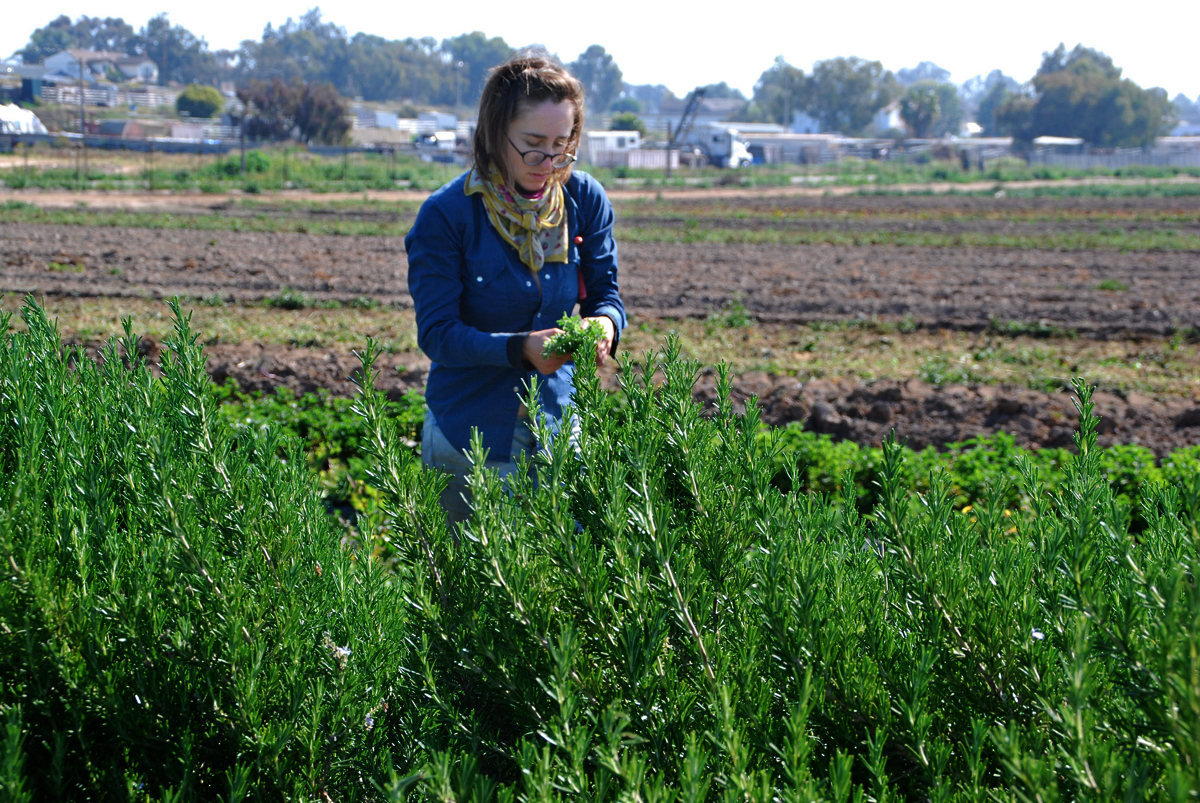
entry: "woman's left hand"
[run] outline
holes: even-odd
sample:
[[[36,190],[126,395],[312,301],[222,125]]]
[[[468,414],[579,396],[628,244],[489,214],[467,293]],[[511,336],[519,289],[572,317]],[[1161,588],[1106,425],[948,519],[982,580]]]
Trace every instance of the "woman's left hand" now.
[[[610,355],[613,340],[615,336],[615,326],[611,318],[606,315],[601,315],[596,317],[584,318],[585,323],[598,322],[604,331],[604,338],[597,343],[597,349],[596,358],[597,366],[603,366]]]

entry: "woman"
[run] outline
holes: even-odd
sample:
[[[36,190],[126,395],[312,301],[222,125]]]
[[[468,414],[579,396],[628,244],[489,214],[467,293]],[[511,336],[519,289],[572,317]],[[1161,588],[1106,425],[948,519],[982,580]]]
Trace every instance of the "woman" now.
[[[452,523],[469,516],[466,487],[470,466],[466,456],[472,429],[478,429],[491,466],[503,476],[515,472],[518,453],[531,455],[534,445],[522,399],[529,381],[538,376],[542,411],[556,428],[572,392],[573,369],[569,356],[545,357],[543,344],[560,330],[553,324],[579,304],[581,317],[599,322],[605,332],[596,354],[600,365],[614,352],[626,319],[617,284],[617,248],[612,236],[613,212],[601,185],[588,175],[571,172],[583,125],[583,88],[562,66],[543,53],[523,52],[492,71],[481,95],[471,170],[432,194],[422,207],[406,240],[409,287],[415,306],[419,345],[432,361],[425,394],[428,407],[422,442],[423,464],[449,472],[453,478],[441,501]]]

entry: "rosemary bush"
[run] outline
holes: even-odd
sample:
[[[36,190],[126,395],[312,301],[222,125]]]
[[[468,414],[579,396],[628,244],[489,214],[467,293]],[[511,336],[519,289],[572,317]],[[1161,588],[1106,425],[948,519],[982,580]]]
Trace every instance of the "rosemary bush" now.
[[[128,320],[122,342],[110,342],[99,362],[64,349],[43,310],[29,302],[22,312],[29,331],[11,334],[0,319],[0,370],[0,718],[5,727],[0,753],[0,797],[11,800],[195,800],[375,798],[392,776],[392,760],[404,766],[409,734],[421,731],[401,667],[408,659],[401,593],[377,563],[354,561],[323,512],[303,457],[293,449],[281,461],[276,431],[242,428],[237,434],[217,420],[215,398],[188,320],[179,314],[160,382],[141,364]]]
[[[472,519],[451,532],[437,503],[445,478],[422,470],[383,397],[367,383],[356,406],[365,423],[366,470],[384,513],[371,519],[385,561],[346,548],[322,511],[300,451],[284,449],[272,429],[231,428],[217,416],[196,339],[180,312],[161,382],[141,365],[131,329],[97,361],[66,351],[39,307],[23,310],[29,332],[0,335],[0,793],[9,799],[182,800],[434,800],[445,803],[787,801],[1193,799],[1200,790],[1200,594],[1196,587],[1200,479],[1194,475],[1141,490],[1144,530],[1130,535],[1131,510],[1105,479],[1087,387],[1080,386],[1081,430],[1060,482],[1048,489],[1037,466],[1017,456],[1023,508],[1008,507],[1014,492],[1001,481],[967,514],[955,508],[945,473],[934,472],[915,495],[902,448],[889,439],[882,451],[876,504],[864,515],[855,499],[804,493],[796,467],[787,493],[774,482],[781,436],[763,433],[754,402],[739,417],[727,401],[706,412],[690,396],[698,367],[680,359],[676,343],[643,366],[622,365],[626,407],[615,417],[598,381],[591,349],[577,353],[577,429],[557,438],[540,422],[534,390],[526,398],[543,450],[506,485],[485,469],[476,439]],[[362,376],[371,379],[377,349],[364,353]]]
[[[421,475],[382,417],[382,396],[366,387],[361,404],[377,460],[372,479],[391,517],[395,570],[412,608],[418,672],[433,716],[425,790],[441,800],[677,801],[1190,799],[1200,788],[1200,595],[1196,587],[1200,482],[1148,490],[1143,533],[1129,535],[1130,512],[1102,475],[1089,389],[1078,384],[1082,427],[1060,487],[1048,492],[1035,465],[1020,461],[1028,513],[1008,509],[1009,488],[998,487],[968,515],[954,509],[944,473],[929,477],[927,495],[908,492],[898,443],[884,443],[878,505],[865,517],[853,502],[780,491],[772,482],[776,439],[762,436],[755,404],[738,417],[726,401],[708,418],[690,396],[697,371],[672,345],[639,371],[624,363],[625,416],[608,416],[588,351],[577,352],[578,435],[573,441],[539,427],[535,482],[519,470],[507,486],[482,467],[482,446],[474,442],[473,516],[454,536],[447,531],[435,504],[441,484]],[[367,349],[363,375],[371,377],[375,351]],[[728,398],[728,377],[722,372],[719,397]],[[537,421],[536,394],[525,401]]]

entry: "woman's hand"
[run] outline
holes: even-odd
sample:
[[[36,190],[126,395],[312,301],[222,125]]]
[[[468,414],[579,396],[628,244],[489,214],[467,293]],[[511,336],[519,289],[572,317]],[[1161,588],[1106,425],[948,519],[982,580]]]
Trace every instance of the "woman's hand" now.
[[[562,333],[561,329],[555,328],[531,332],[526,336],[522,350],[522,355],[524,359],[532,363],[540,374],[549,375],[555,372],[571,359],[571,354],[546,357],[544,351],[545,343],[552,337]]]
[[[612,319],[606,315],[602,315],[594,317],[585,318],[584,323],[596,322],[604,329],[604,337],[597,344],[597,351],[596,358],[597,366],[603,366],[610,355],[613,340],[615,336],[615,325]]]

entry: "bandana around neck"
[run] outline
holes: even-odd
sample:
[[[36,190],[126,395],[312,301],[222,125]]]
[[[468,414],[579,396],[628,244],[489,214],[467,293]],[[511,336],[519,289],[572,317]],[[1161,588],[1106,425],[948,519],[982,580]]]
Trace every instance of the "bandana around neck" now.
[[[486,178],[478,168],[474,166],[468,175],[464,190],[467,196],[480,195],[489,219],[502,238],[516,249],[523,263],[535,274],[545,262],[567,262],[568,237],[563,190],[560,182],[552,180],[538,198],[528,198]],[[493,165],[488,172],[498,176],[499,171]]]

